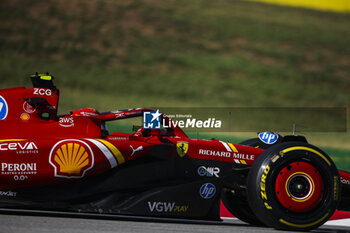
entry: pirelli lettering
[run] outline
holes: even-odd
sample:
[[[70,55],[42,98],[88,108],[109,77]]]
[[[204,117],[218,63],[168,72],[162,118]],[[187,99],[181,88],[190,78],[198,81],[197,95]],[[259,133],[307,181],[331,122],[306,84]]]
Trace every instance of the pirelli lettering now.
[[[267,174],[268,174],[270,170],[270,166],[268,165],[267,165],[264,170],[264,174],[261,177],[260,183],[260,187],[261,195],[262,199],[267,201],[268,200],[266,192],[266,182]],[[267,204],[269,203],[265,202],[264,203],[267,209],[271,209],[271,207]]]

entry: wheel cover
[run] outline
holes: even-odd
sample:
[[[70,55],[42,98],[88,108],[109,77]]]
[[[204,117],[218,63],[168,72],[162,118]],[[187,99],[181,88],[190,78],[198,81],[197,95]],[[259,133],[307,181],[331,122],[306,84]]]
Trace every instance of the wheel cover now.
[[[324,191],[324,186],[321,174],[312,164],[302,161],[298,161],[289,164],[282,169],[277,176],[275,184],[275,193],[281,205],[287,209],[294,212],[306,212],[312,210],[321,201]]]

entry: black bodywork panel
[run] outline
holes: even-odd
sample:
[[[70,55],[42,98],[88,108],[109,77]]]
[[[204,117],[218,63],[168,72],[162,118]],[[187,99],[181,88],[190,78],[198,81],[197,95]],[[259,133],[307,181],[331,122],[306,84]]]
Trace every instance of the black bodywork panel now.
[[[9,195],[2,195],[0,202],[0,208],[14,208],[71,212],[88,213],[133,215],[138,216],[173,217],[179,218],[213,220],[219,220],[221,191],[224,186],[234,189],[240,189],[244,190],[247,171],[247,166],[231,163],[179,157],[173,145],[161,145],[155,147],[148,155],[128,162],[107,172],[93,176],[60,184],[13,190],[2,190]],[[209,172],[202,171],[204,166]]]

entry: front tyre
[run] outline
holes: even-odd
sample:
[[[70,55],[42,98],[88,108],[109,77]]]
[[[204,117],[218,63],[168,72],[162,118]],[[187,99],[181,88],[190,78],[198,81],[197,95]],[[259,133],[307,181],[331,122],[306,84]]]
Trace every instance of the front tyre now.
[[[339,200],[339,177],[338,172],[334,164],[327,154],[315,147],[306,143],[296,142],[285,142],[274,146],[268,149],[261,154],[254,163],[248,176],[248,201],[255,214],[261,221],[267,225],[278,229],[291,230],[308,230],[316,228],[324,223],[331,217],[335,210]]]

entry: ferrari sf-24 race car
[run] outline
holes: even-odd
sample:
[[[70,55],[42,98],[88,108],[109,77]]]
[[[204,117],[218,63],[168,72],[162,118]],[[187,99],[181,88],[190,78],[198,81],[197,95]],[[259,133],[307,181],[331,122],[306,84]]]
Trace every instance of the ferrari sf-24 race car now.
[[[58,211],[69,213],[81,213],[191,219],[220,221],[219,211],[221,201],[233,215],[248,223],[289,230],[307,230],[316,228],[328,220],[337,208],[341,210],[350,210],[350,173],[338,170],[328,155],[318,148],[309,144],[304,136],[283,136],[270,132],[259,133],[257,137],[237,144],[211,139],[191,139],[165,115],[151,109],[141,108],[101,113],[90,108],[73,111],[66,115],[57,115],[59,91],[54,85],[52,76],[37,74],[30,77],[34,88],[19,87],[0,90],[0,208],[7,209]],[[148,125],[135,129],[133,133],[108,132],[106,125],[107,121],[144,116],[151,113],[152,121],[160,117],[167,127],[153,128]]]

